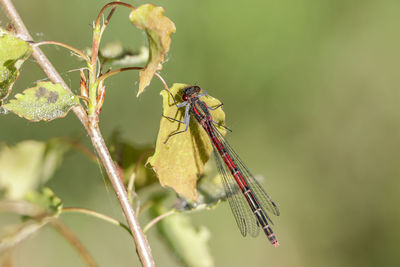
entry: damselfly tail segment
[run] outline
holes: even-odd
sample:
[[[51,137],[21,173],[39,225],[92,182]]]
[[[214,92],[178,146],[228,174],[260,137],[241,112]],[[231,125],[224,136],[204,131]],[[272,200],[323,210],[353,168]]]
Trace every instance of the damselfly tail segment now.
[[[187,131],[191,114],[201,125],[208,135],[213,146],[218,169],[221,176],[225,191],[231,208],[240,231],[244,237],[248,234],[252,236],[258,235],[261,227],[268,239],[275,247],[279,245],[275,235],[269,224],[273,224],[267,213],[270,212],[275,215],[279,215],[279,211],[276,205],[251,173],[220,132],[216,126],[209,111],[215,109],[207,106],[205,102],[201,101],[199,98],[207,94],[204,89],[202,94],[200,87],[195,86],[184,88],[182,98],[184,102],[178,105],[173,99],[178,108],[185,107],[185,117],[183,122],[178,122],[186,124],[186,128],[182,132]],[[176,134],[172,133],[168,138]]]

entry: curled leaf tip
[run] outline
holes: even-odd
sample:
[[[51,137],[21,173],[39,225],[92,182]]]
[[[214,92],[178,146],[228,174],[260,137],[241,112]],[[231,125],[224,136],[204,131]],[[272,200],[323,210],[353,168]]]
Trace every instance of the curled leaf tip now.
[[[165,60],[165,54],[169,52],[171,41],[170,35],[176,31],[174,23],[167,17],[163,15],[164,11],[164,8],[155,6],[151,4],[145,4],[136,9],[131,12],[130,17],[131,22],[137,27],[145,31],[148,38],[149,48],[149,59],[145,68],[139,73],[139,88],[137,96],[139,96],[150,83],[155,73],[162,69],[162,65]]]

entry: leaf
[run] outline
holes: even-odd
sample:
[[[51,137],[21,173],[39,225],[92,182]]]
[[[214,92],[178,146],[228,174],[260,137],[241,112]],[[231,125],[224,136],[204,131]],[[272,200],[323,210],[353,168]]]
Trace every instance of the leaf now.
[[[161,235],[169,245],[176,255],[186,266],[192,267],[207,267],[214,266],[213,259],[210,253],[208,243],[210,236],[209,230],[203,226],[199,227],[193,226],[189,217],[181,213],[176,213],[163,219],[156,224],[157,229]],[[166,212],[166,210],[160,202],[152,206],[151,213],[154,218],[159,216]]]
[[[2,100],[8,96],[12,89],[12,87],[19,75],[19,69],[24,61],[31,55],[32,49],[28,43],[16,37],[11,33],[4,30],[0,28],[0,105]]]
[[[34,204],[42,208],[47,215],[54,216],[58,216],[61,212],[63,205],[63,204],[60,199],[56,196],[55,196],[53,192],[50,188],[44,187],[40,192],[36,191],[30,192],[25,196],[25,200]]]
[[[147,162],[151,165],[157,176],[162,186],[168,186],[174,189],[180,195],[192,201],[198,201],[198,197],[196,191],[196,183],[199,175],[203,173],[203,169],[204,165],[209,159],[213,149],[208,136],[199,123],[192,117],[190,121],[190,126],[188,131],[171,137],[165,145],[164,143],[169,134],[174,132],[183,130],[186,126],[163,117],[160,123],[160,129],[158,134],[155,153]],[[178,110],[174,103],[172,97],[164,90],[160,93],[163,98],[163,114],[168,117],[183,121],[184,115],[184,107]],[[174,84],[171,91],[178,103],[182,103],[181,96],[181,91],[188,85],[184,84]],[[220,124],[224,125],[225,115],[220,107],[214,111],[210,111],[214,121]],[[201,98],[209,107],[214,107],[220,104],[220,101],[210,96],[204,96]],[[221,126],[220,132],[225,135],[225,130]]]
[[[15,99],[9,100],[11,101],[3,106],[19,116],[31,121],[48,121],[59,118],[65,117],[69,110],[74,106],[79,105],[79,99],[70,92],[63,88],[61,84],[54,84],[51,82],[38,82],[35,87],[24,90],[22,94],[16,94]]]
[[[23,199],[26,194],[36,189],[41,184],[47,181],[51,177],[61,161],[66,149],[63,145],[55,145],[53,139],[47,143],[30,140],[27,140],[19,143],[12,147],[10,147],[3,145],[0,150],[0,187],[4,192],[4,198],[16,200],[17,199]]]
[[[43,154],[45,150],[45,143],[34,141],[24,141],[13,147],[3,146],[0,152],[0,185],[5,191],[5,198],[10,199],[22,199],[26,193],[34,189],[39,184],[40,180],[39,173],[40,175],[40,168]]]
[[[171,40],[170,35],[176,31],[174,23],[167,17],[163,16],[165,10],[161,7],[158,7],[151,4],[145,4],[130,13],[130,21],[139,28],[145,30],[147,35],[150,49],[149,60],[144,70],[140,71],[140,75],[139,88],[137,96],[139,96],[150,83],[154,75],[157,71],[162,69],[162,64],[165,60],[164,56],[169,51]]]

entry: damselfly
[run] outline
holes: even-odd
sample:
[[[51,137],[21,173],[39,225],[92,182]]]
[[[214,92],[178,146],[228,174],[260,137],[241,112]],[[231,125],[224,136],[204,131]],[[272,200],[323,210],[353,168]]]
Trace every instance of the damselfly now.
[[[203,128],[208,135],[213,146],[218,169],[221,176],[225,191],[231,208],[240,231],[244,237],[248,233],[252,236],[257,236],[261,227],[268,239],[275,247],[279,245],[274,233],[270,227],[269,223],[273,224],[267,213],[267,211],[279,216],[279,211],[276,205],[259,183],[254,177],[217,128],[218,123],[214,121],[209,111],[219,108],[223,105],[221,104],[215,107],[210,107],[203,101],[199,99],[208,94],[198,86],[191,86],[183,89],[182,98],[183,102],[178,105],[172,94],[170,93],[175,104],[179,108],[185,107],[184,121],[180,121],[173,118],[166,118],[185,124],[185,130],[176,132],[170,134],[165,142],[166,143],[170,137],[188,130],[190,119],[192,115]]]

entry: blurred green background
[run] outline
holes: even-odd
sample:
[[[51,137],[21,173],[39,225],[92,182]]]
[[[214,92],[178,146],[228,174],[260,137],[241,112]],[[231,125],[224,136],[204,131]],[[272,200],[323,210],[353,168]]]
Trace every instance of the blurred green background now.
[[[234,2],[230,1],[169,0],[152,2],[166,8],[166,15],[175,22],[178,31],[172,37],[172,46],[162,73],[168,83],[179,82],[199,85],[224,102],[228,126],[233,130],[228,139],[253,172],[265,176],[264,186],[281,208],[281,216],[273,219],[280,246],[274,250],[263,235],[257,239],[241,237],[226,202],[214,210],[195,213],[191,216],[196,225],[206,225],[211,231],[210,245],[216,266],[400,266],[400,214],[398,204],[400,200],[400,36],[400,1],[295,0]],[[137,89],[137,73],[127,72],[109,80],[106,102],[101,115],[101,128],[106,138],[117,128],[126,139],[138,145],[155,144],[161,112],[160,84],[156,79],[139,99],[135,97]],[[101,0],[14,0],[15,4],[35,40],[57,40],[82,49],[91,44],[91,25],[101,7],[108,2]],[[105,185],[101,169],[79,153],[70,153],[49,185],[67,206],[79,206],[94,209],[122,219],[113,191]],[[139,266],[132,242],[124,231],[101,221],[83,215],[67,214],[61,218],[79,237],[101,266]],[[17,248],[14,254],[16,266],[85,266],[72,247],[51,228],[46,228]],[[0,141],[12,144],[27,139],[44,140],[56,136],[78,136],[90,146],[81,125],[71,112],[65,119],[46,123],[31,123],[12,115],[0,116]],[[121,40],[126,47],[134,48],[146,43],[144,34],[132,27],[127,19],[129,10],[119,8],[105,34],[105,41]],[[78,93],[78,74],[67,72],[81,66],[67,51],[46,46],[45,51],[70,86]],[[160,266],[178,266],[177,262],[152,228],[149,236],[156,263]],[[22,69],[21,77],[15,85],[15,92],[33,85],[35,80],[46,78],[31,58]],[[17,221],[16,217],[5,216],[1,224]],[[2,11],[0,19],[3,27],[8,20]],[[136,6],[146,2],[128,1]]]

